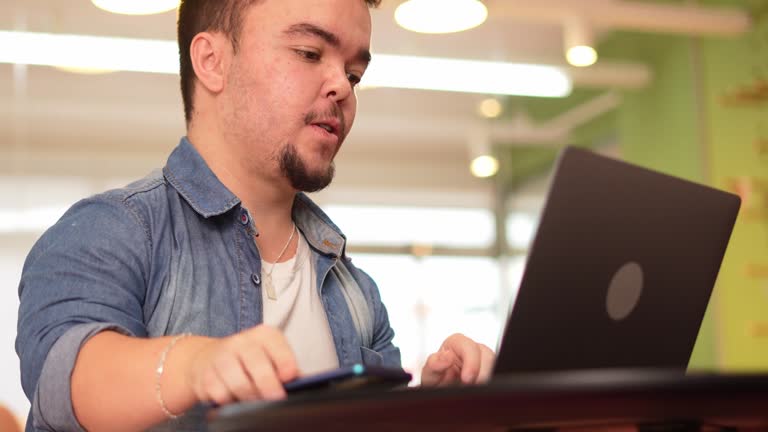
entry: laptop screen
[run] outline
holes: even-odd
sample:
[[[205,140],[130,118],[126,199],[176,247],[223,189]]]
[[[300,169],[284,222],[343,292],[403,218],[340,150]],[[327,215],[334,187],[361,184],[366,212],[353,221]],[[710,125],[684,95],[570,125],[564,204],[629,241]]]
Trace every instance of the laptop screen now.
[[[663,368],[684,370],[687,366],[740,205],[738,196],[575,148],[567,148],[561,154],[535,239],[532,245],[518,294],[505,328],[499,348],[494,374],[525,372],[606,368]]]

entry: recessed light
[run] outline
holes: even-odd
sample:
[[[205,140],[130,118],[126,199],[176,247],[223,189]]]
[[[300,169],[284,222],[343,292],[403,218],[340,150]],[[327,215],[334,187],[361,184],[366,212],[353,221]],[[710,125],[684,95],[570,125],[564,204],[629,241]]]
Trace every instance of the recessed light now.
[[[480,0],[409,0],[399,5],[395,12],[395,20],[401,27],[415,32],[436,34],[437,33],[450,33],[464,31],[479,26],[487,19],[488,11],[485,5]]]
[[[179,4],[179,0],[91,0],[95,6],[106,11],[118,14],[135,15],[146,15],[162,13],[175,9]]]

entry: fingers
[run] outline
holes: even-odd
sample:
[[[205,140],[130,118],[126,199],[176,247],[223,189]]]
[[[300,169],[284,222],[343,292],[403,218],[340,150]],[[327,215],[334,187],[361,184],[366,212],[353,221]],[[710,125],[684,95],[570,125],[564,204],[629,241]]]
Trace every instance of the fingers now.
[[[211,396],[215,398],[212,400],[219,404],[229,403],[235,400],[247,400],[257,398],[259,393],[256,387],[252,382],[238,357],[234,355],[222,356],[219,361],[215,363],[214,368],[215,375],[218,379],[218,382],[214,384],[215,391]]]
[[[275,370],[273,361],[264,346],[256,346],[245,356],[241,359],[243,367],[247,373],[248,384],[253,386],[256,391],[256,393],[244,399],[239,400],[261,399],[274,400],[285,398],[285,394],[282,383]]]
[[[431,386],[435,386],[453,382],[460,373],[460,369],[457,365],[460,361],[452,351],[448,350],[442,350],[429,356],[422,371],[421,380],[422,385]]]
[[[458,334],[453,334],[443,343],[443,347],[454,352],[461,361],[461,371],[460,378],[463,383],[468,384],[477,382],[481,367],[481,351],[479,345],[464,335]]]
[[[481,352],[481,362],[480,371],[477,382],[481,383],[485,383],[490,379],[491,375],[495,362],[495,353],[487,346],[483,344],[479,344]]]
[[[283,383],[298,376],[298,369],[294,354],[282,333],[275,329],[265,326],[259,326],[226,338],[221,339],[207,346],[199,352],[192,363],[190,375],[192,387],[198,399],[205,402],[214,402],[218,404],[257,399],[280,399],[285,397]]]
[[[271,342],[262,346],[267,356],[271,361],[274,369],[280,382],[283,383],[299,377],[299,370],[294,353],[283,334],[277,330],[266,326],[264,330],[270,333],[269,338]]]
[[[422,372],[422,384],[428,386],[443,385],[459,381],[466,384],[480,383],[489,381],[495,359],[495,355],[491,349],[485,345],[479,344],[459,333],[451,336],[444,342],[440,351],[429,356]]]
[[[217,373],[215,369],[212,369],[205,372],[205,374],[200,381],[195,387],[195,392],[198,399],[205,402],[212,402],[219,405],[226,404],[236,400],[234,395],[229,390],[227,386]]]

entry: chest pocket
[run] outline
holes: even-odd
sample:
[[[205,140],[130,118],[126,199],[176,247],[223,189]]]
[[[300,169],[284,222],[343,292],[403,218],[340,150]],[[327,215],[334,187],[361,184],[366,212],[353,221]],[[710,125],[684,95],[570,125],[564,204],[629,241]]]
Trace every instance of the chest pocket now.
[[[372,348],[373,338],[373,315],[359,285],[347,268],[343,260],[338,260],[331,270],[340,282],[341,290],[349,310],[357,333],[363,347]]]

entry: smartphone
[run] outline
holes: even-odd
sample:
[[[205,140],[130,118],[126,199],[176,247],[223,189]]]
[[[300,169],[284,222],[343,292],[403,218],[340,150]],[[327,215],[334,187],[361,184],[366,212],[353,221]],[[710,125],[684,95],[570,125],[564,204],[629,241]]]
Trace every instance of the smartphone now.
[[[314,390],[345,389],[370,388],[391,388],[407,384],[412,379],[412,375],[400,368],[373,366],[368,366],[361,364],[354,364],[348,366],[295,379],[284,384],[284,389],[288,395],[300,392]]]

